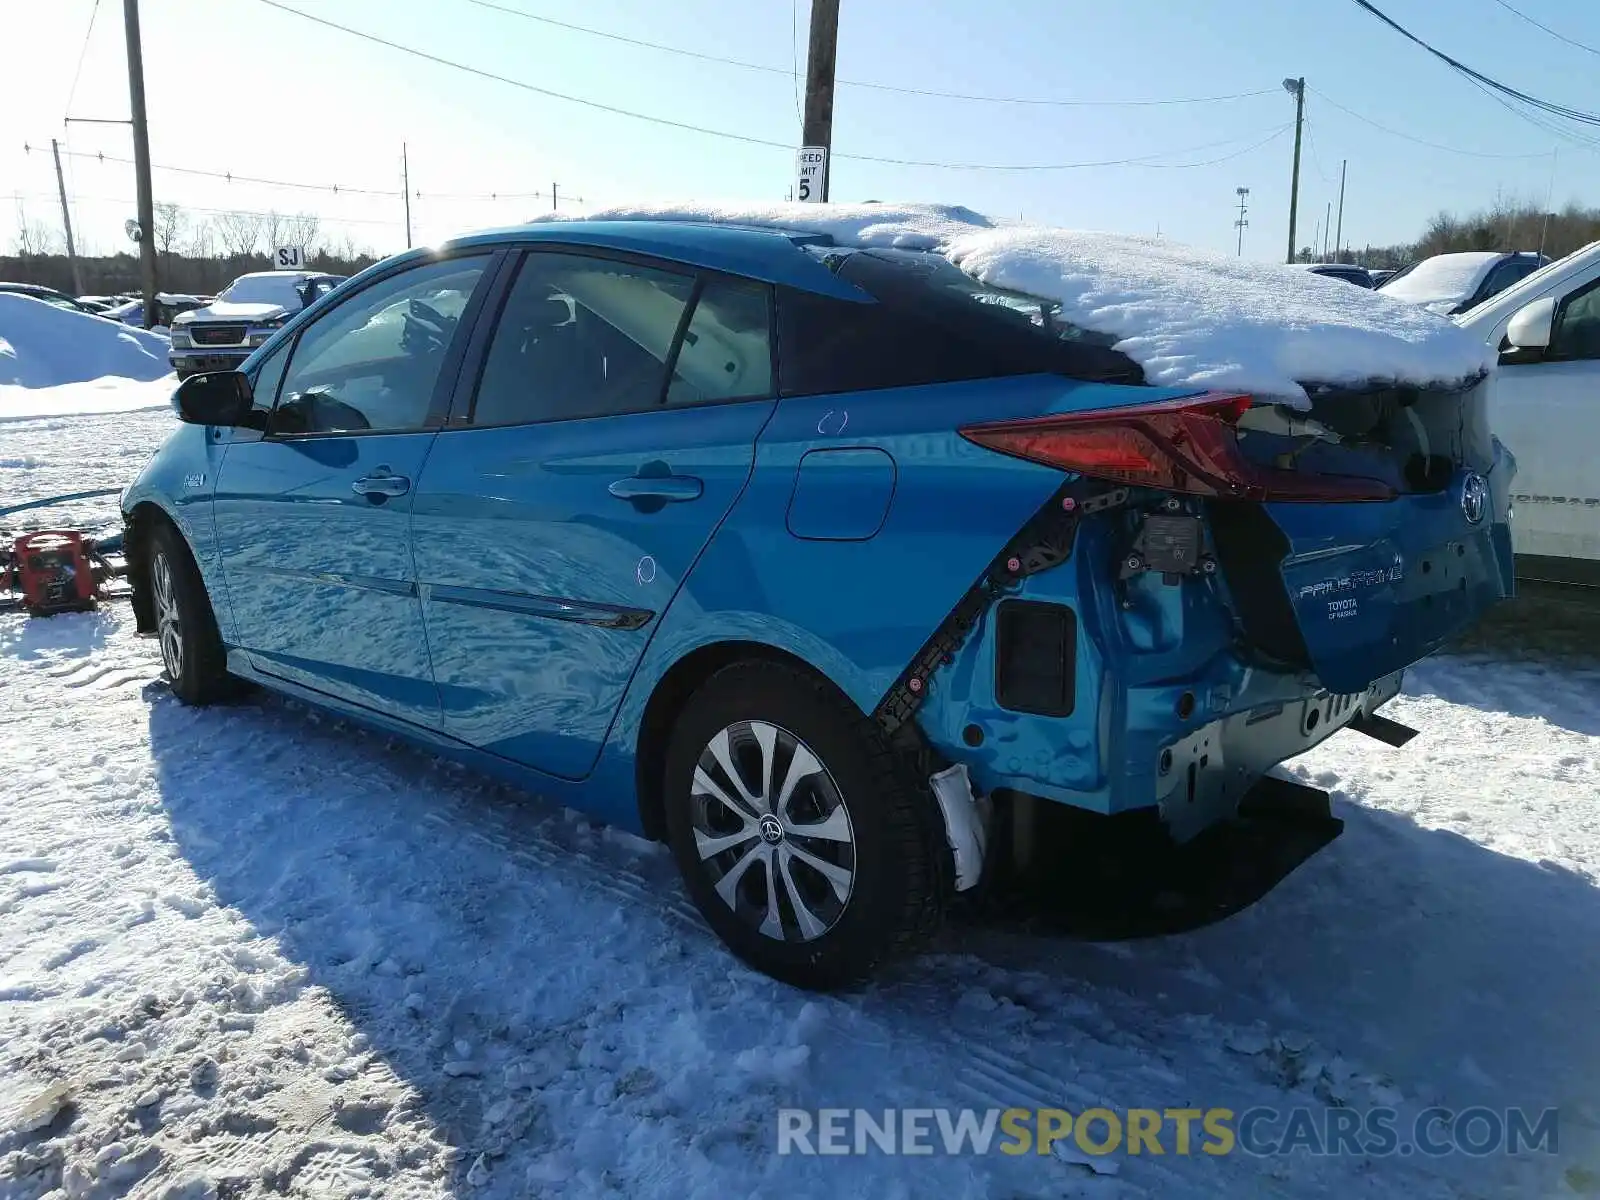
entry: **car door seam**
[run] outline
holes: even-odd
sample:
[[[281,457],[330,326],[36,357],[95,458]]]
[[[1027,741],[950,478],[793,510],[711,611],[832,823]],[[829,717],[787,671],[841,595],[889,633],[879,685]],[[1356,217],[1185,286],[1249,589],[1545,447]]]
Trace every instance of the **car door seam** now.
[[[681,574],[673,591],[659,611],[658,618],[648,630],[645,642],[636,659],[600,742],[600,750],[589,767],[578,779],[585,779],[592,775],[599,765],[658,631],[684,587],[728,520],[740,505],[758,467],[762,436],[777,414],[780,402],[776,395],[769,400],[769,412],[751,438],[751,452],[746,475],[735,495],[715,522],[699,549]],[[693,409],[681,409],[686,414]]]

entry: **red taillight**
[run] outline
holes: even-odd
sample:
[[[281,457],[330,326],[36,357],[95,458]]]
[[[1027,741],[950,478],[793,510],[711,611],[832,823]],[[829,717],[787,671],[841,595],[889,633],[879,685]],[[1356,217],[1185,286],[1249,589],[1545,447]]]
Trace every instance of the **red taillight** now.
[[[1208,394],[1116,409],[969,426],[959,431],[968,440],[999,452],[1103,480],[1199,496],[1264,501],[1337,502],[1391,500],[1395,493],[1385,482],[1364,478],[1303,473],[1259,465],[1246,458],[1239,447],[1234,426],[1254,402],[1249,395]]]

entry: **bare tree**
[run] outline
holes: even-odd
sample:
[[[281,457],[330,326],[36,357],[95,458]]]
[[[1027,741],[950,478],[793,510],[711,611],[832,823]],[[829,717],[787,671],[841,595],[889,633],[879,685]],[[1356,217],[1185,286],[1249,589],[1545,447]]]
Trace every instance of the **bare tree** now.
[[[155,229],[154,233],[157,250],[165,258],[170,258],[176,251],[180,241],[188,231],[190,220],[188,213],[175,203],[165,202],[154,205]]]
[[[18,199],[16,211],[17,232],[14,241],[17,256],[25,258],[44,255],[57,252],[58,240],[54,230],[43,221],[29,219],[24,203]]]
[[[222,253],[230,257],[244,257],[257,253],[262,243],[263,219],[260,214],[245,212],[227,212],[217,216],[211,224],[212,231]]]
[[[189,258],[200,259],[212,257],[216,239],[212,223],[197,221],[192,227],[187,245],[187,254]]]
[[[280,236],[284,239],[274,245],[295,246],[300,247],[308,259],[317,252],[319,245],[320,219],[313,213],[302,212],[284,220]]]
[[[261,234],[265,249],[269,254],[274,248],[287,244],[283,239],[285,229],[288,219],[274,209],[259,217]]]

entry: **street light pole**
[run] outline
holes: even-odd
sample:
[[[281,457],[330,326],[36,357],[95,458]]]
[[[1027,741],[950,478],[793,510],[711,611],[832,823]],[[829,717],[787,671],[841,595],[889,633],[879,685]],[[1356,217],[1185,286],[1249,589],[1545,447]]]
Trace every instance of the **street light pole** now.
[[[1287,263],[1293,263],[1296,258],[1296,247],[1295,243],[1304,110],[1305,78],[1301,77],[1296,79],[1285,79],[1282,86],[1296,98],[1295,132],[1289,218]]]

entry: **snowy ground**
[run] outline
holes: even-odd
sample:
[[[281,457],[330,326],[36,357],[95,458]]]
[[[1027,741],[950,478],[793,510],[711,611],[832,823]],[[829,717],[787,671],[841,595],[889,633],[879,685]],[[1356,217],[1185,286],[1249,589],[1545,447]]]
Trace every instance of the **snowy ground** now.
[[[430,758],[271,698],[203,712],[181,708],[159,682],[156,646],[133,637],[127,609],[42,620],[0,615],[0,1197],[478,1196],[1183,1197],[1538,1197],[1600,1188],[1600,813],[1600,623],[1585,600],[1535,597],[1455,654],[1426,663],[1390,712],[1425,731],[1403,752],[1345,733],[1293,766],[1305,778],[1334,789],[1347,832],[1252,910],[1194,935],[1101,946],[956,926],[930,956],[859,995],[809,998],[742,969],[717,945],[682,897],[665,854]],[[778,1107],[1324,1107],[1560,1106],[1560,1154],[1517,1158],[1115,1156],[1113,1176],[1049,1156],[781,1158],[775,1154]],[[71,488],[125,483],[172,421],[158,412],[0,423],[0,504]]]

